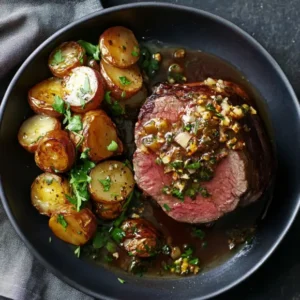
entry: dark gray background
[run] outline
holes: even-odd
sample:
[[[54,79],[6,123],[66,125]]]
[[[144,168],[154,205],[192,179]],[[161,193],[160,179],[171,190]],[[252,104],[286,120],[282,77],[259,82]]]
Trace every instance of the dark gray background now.
[[[185,5],[201,9],[213,13],[233,22],[250,34],[267,49],[267,50],[277,61],[287,76],[296,92],[297,96],[300,98],[300,0],[265,0],[261,1],[253,0],[167,0],[159,2],[167,2]],[[254,275],[234,289],[216,298],[218,300],[237,299],[250,300],[248,299],[263,300],[271,299],[300,300],[300,218],[299,216],[284,240],[279,247],[267,262]],[[146,2],[144,1],[112,0],[102,0],[103,7],[109,7],[115,5],[136,2]]]
[[[205,10],[226,18],[239,26],[258,40],[277,61],[287,76],[295,90],[298,96],[300,96],[300,87],[298,83],[300,76],[300,38],[300,0],[265,0],[261,1],[253,0],[167,0],[159,2],[168,2],[190,6]],[[252,299],[264,300],[269,299],[283,299],[300,300],[300,218],[298,218],[282,243],[272,256],[254,275],[234,289],[216,298],[217,300],[234,299],[241,299],[245,300]],[[120,4],[145,1],[111,0],[102,0],[104,7],[108,7]],[[9,76],[0,82],[0,96],[5,89],[11,77]],[[14,70],[11,72],[11,76],[16,71]]]

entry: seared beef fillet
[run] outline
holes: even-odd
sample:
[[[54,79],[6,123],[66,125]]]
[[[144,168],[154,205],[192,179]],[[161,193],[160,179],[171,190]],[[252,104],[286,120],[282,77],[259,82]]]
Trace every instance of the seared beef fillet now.
[[[244,122],[251,128],[251,132],[245,135],[246,148],[241,151],[230,150],[228,156],[221,160],[216,169],[213,179],[202,184],[212,195],[206,199],[199,194],[194,200],[186,196],[183,202],[171,195],[167,195],[162,192],[163,187],[171,184],[172,180],[170,174],[165,174],[163,166],[157,165],[155,161],[156,155],[150,151],[145,151],[141,143],[142,124],[153,118],[159,118],[168,119],[170,123],[177,122],[181,113],[190,100],[187,93],[198,92],[206,96],[219,95],[228,97],[233,105],[249,103],[248,96],[240,87],[233,83],[224,81],[225,88],[221,93],[202,83],[196,83],[185,85],[173,85],[161,84],[147,101],[141,109],[135,131],[135,140],[137,148],[133,160],[136,182],[143,191],[157,201],[169,216],[180,222],[197,223],[203,223],[213,221],[236,208],[239,203],[245,205],[258,199],[269,184],[272,170],[272,158],[270,146],[257,115],[250,115],[246,117]]]

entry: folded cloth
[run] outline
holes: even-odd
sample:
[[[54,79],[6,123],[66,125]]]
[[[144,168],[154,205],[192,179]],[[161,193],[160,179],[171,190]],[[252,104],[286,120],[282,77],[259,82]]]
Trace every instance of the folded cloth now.
[[[37,46],[58,29],[78,18],[102,8],[99,0],[54,0],[50,1],[44,0],[0,0],[0,43],[1,47],[0,56],[0,74],[1,86],[0,93],[4,91],[5,87],[3,83],[8,82],[12,73]],[[70,300],[93,299],[87,296],[64,283],[50,273],[31,255],[26,247],[17,235],[9,222],[1,204],[0,205],[0,296],[17,300],[36,300],[41,299],[50,300]],[[0,99],[2,99],[3,94],[0,94]]]

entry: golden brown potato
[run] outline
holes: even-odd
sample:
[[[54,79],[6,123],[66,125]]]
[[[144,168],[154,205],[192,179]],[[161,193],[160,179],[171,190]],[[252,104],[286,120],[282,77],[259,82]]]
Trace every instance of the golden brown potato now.
[[[74,68],[85,64],[86,59],[85,50],[82,46],[77,43],[77,42],[72,41],[63,43],[53,50],[50,54],[48,64],[51,71],[54,76],[61,78],[69,74],[70,71]]]
[[[58,214],[54,214],[49,221],[49,226],[53,233],[59,238],[68,243],[79,246],[83,245],[91,239],[95,233],[97,228],[97,222],[96,218],[92,212],[88,208],[84,208],[78,212],[76,211]]]
[[[125,200],[132,191],[134,187],[135,183],[133,175],[131,170],[121,162],[117,161],[106,161],[100,163],[93,168],[90,173],[91,181],[89,185],[89,191],[93,200],[99,202],[112,203]]]
[[[69,76],[65,77],[64,101],[70,104],[71,111],[78,113],[82,113],[99,107],[104,97],[104,87],[103,80],[99,72],[89,67],[82,66],[73,69],[70,73]]]
[[[66,131],[60,130],[52,130],[47,133],[38,143],[38,147],[35,153],[35,162],[39,168],[46,172],[55,173],[62,173],[68,171],[72,166],[75,161],[75,148]]]
[[[90,159],[95,162],[102,160],[117,154],[122,153],[123,149],[123,146],[117,135],[116,126],[103,110],[91,110],[83,115],[83,129],[82,133],[84,137],[84,139],[80,147],[82,152],[90,149],[88,153]],[[117,151],[109,151],[107,148],[114,140],[118,145]]]
[[[55,118],[49,116],[41,115],[34,115],[23,122],[19,130],[18,135],[18,141],[27,151],[31,152],[35,152],[37,148],[39,140],[48,132],[52,130],[61,129],[61,123]]]
[[[63,98],[64,93],[63,84],[62,80],[58,78],[52,77],[41,82],[36,85],[29,90],[28,95],[28,100],[29,104],[33,111],[39,114],[43,114],[48,115],[54,117],[59,117],[63,115],[56,111],[52,106],[55,102],[55,97],[57,96]]]
[[[120,99],[127,99],[131,97],[139,91],[142,87],[143,81],[142,76],[138,67],[138,66],[134,65],[126,69],[121,69],[108,64],[102,60],[100,66],[101,73],[106,83],[107,89],[111,91],[111,95],[115,98],[119,100]]]
[[[34,207],[38,210],[40,214],[51,216],[55,213],[57,214],[59,213],[71,211],[73,207],[67,199],[65,195],[71,195],[71,191],[70,189],[69,182],[65,179],[57,175],[49,173],[42,173],[35,179],[31,186],[31,201]]]
[[[109,203],[103,203],[95,201],[92,201],[95,214],[100,218],[106,220],[111,220],[116,218],[121,214],[124,201]]]
[[[118,68],[127,68],[131,66],[137,62],[139,58],[140,54],[139,46],[137,41],[132,31],[124,27],[120,26],[108,28],[100,37],[99,46],[101,51],[101,55],[104,60],[108,63]]]
[[[125,236],[122,242],[123,246],[127,252],[129,252],[131,256],[148,257],[155,255],[157,250],[158,242],[158,232],[149,221],[140,218],[138,219],[129,219],[123,222],[121,229],[125,232]]]

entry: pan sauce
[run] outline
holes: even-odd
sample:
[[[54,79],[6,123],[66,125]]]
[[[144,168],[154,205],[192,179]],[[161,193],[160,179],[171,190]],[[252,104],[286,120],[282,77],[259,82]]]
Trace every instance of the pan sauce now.
[[[141,195],[139,200],[134,200],[128,211],[129,216],[135,214],[150,221],[163,235],[167,242],[180,247],[182,254],[185,246],[194,249],[193,257],[199,257],[201,271],[220,263],[232,256],[253,238],[254,230],[265,208],[265,201],[261,200],[245,208],[238,208],[233,212],[213,223],[196,226],[191,224],[180,223],[167,216],[157,204],[151,199]],[[188,82],[202,81],[209,77],[232,81],[242,86],[252,99],[258,99],[258,96],[250,85],[239,71],[224,61],[212,55],[198,51],[186,51],[184,58],[174,58],[173,54],[177,48],[166,47],[156,42],[145,45],[154,53],[159,52],[162,57],[161,65],[158,72],[148,83],[146,87],[150,94],[152,87],[158,83],[166,81],[168,74],[168,69],[171,64],[178,63],[184,70],[184,75]],[[111,268],[134,272],[140,275],[146,273],[150,275],[170,276],[170,272],[164,270],[164,265],[168,263],[169,256],[162,254],[145,259],[141,259],[142,263],[138,268],[132,269],[135,264],[135,259],[131,257],[121,248],[117,248],[118,258],[106,263],[107,249],[96,250],[87,245],[83,249],[83,254],[99,263]],[[138,111],[144,100],[143,98],[139,104],[132,107],[126,105],[126,116],[112,118],[116,124],[125,147],[124,159],[131,159],[135,150],[134,139],[134,126],[137,119]]]

